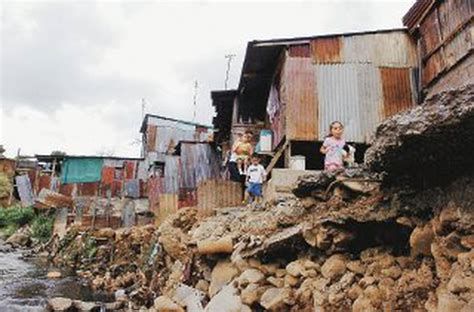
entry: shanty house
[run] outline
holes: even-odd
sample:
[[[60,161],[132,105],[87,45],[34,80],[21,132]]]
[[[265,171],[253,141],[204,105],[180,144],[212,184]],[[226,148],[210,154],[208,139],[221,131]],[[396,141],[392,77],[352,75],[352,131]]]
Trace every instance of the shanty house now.
[[[288,168],[291,155],[302,155],[306,157],[306,169],[321,169],[322,159],[317,150],[328,133],[329,124],[336,119],[345,124],[345,140],[358,144],[359,158],[370,141],[377,124],[384,119],[396,113],[416,105],[418,78],[416,45],[405,29],[388,30],[297,38],[255,41],[248,43],[238,89],[234,91],[216,91],[211,94],[217,114],[214,123],[216,130],[216,137],[222,140],[221,144],[228,138],[231,142],[235,137],[235,132],[251,128],[256,134],[262,130],[270,130],[272,135],[271,153],[275,156],[268,167],[283,165]]]
[[[416,41],[419,64],[419,87],[423,94],[428,96],[451,88],[455,88],[474,83],[474,57],[473,53],[474,45],[474,0],[446,0],[442,1],[424,0],[417,0],[403,18],[403,22]]]
[[[204,213],[208,213],[211,208],[230,206],[240,204],[242,199],[242,190],[239,184],[226,180],[222,174],[222,161],[213,143],[213,129],[209,126],[161,116],[146,114],[141,129],[143,139],[142,152],[148,167],[149,176],[147,189],[151,209],[157,217],[157,223],[161,222],[165,217],[182,207],[199,207]]]

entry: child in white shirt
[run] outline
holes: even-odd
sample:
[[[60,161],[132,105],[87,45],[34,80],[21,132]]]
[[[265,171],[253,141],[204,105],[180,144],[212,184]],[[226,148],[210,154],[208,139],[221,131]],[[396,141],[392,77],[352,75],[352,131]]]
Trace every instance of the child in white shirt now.
[[[246,203],[251,198],[253,198],[257,204],[257,205],[261,204],[262,198],[262,186],[264,181],[266,177],[266,172],[264,167],[260,163],[260,158],[258,154],[253,154],[251,158],[251,165],[247,169],[246,182],[248,182],[248,186],[246,190],[245,199]]]

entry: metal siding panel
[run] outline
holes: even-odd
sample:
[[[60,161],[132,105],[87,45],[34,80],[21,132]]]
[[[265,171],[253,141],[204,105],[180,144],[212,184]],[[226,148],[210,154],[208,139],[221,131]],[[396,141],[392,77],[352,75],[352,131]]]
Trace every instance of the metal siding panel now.
[[[200,183],[197,191],[198,195],[198,206],[201,215],[206,216],[211,215],[214,209],[236,206],[240,206],[242,202],[243,196],[242,186],[240,183],[236,182],[220,180],[208,180]]]
[[[380,76],[376,67],[370,64],[340,64],[338,65],[318,65],[316,70],[320,112],[319,125],[319,140],[323,140],[328,133],[330,123],[336,120],[341,121],[345,126],[344,136],[347,141],[360,142],[368,142],[376,126],[381,120],[382,93],[381,88]]]
[[[440,44],[441,40],[441,32],[439,27],[438,12],[437,8],[436,8],[430,12],[422,22],[420,25],[421,45],[422,52],[422,56],[425,56],[431,52]]]
[[[156,138],[157,126],[153,125],[148,125],[147,128],[147,149],[150,153],[150,151],[154,151],[156,147]]]
[[[318,38],[311,41],[311,52],[314,62],[323,64],[328,63],[341,63],[341,54],[342,42],[340,37],[329,37],[327,38]]]
[[[471,0],[447,0],[440,3],[438,8],[439,14],[439,18],[441,26],[441,31],[443,38],[445,38],[458,28],[461,25],[470,18],[472,17],[471,7],[469,6],[474,2]]]
[[[415,67],[417,63],[416,46],[407,33],[403,32],[390,32],[392,33],[369,34],[343,37],[342,47],[342,62],[347,63],[372,63],[379,66],[411,66]]]
[[[447,69],[455,64],[462,58],[469,53],[469,51],[473,49],[474,45],[474,27],[472,21],[469,25],[460,32],[458,32],[455,36],[444,48],[444,53]]]
[[[413,93],[413,85],[411,81],[411,73],[409,68],[380,68],[380,73],[382,78],[383,98],[384,118],[387,118],[397,113],[405,110],[413,106],[414,106]]]
[[[444,56],[443,58],[442,50],[438,50],[438,51],[429,57],[425,62],[422,72],[422,86],[425,87],[444,70],[445,66],[446,66]]]
[[[317,118],[318,112],[316,94],[316,84],[314,72],[314,67],[310,58],[287,58],[285,65],[283,82],[285,85],[285,93],[287,138],[291,140],[306,140],[311,141],[317,139]]]
[[[358,77],[359,101],[360,119],[359,121],[362,133],[363,142],[368,143],[371,141],[377,126],[382,119],[383,113],[383,107],[382,84],[379,69],[375,66],[367,64],[365,65],[358,66]]]

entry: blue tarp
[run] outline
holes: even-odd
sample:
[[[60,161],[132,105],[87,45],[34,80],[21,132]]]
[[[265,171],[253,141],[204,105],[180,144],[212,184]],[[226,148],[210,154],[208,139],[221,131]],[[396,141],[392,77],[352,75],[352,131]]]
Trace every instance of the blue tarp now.
[[[101,173],[103,165],[103,158],[69,158],[64,161],[62,170],[62,174],[61,179],[63,184],[70,183],[77,183],[92,182],[96,182],[101,180]]]

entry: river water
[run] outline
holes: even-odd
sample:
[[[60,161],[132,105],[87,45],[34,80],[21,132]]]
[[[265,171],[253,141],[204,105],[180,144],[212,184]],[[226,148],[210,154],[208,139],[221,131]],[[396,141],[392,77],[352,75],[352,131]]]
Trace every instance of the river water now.
[[[17,250],[10,252],[0,252],[0,312],[12,312],[19,311],[23,312],[38,311],[45,311],[47,303],[47,299],[53,297],[64,297],[86,301],[98,301],[98,299],[88,287],[77,278],[72,276],[54,280],[46,278],[46,275],[48,271],[44,263],[43,264],[37,259],[31,259],[25,260],[22,256],[22,251]]]

